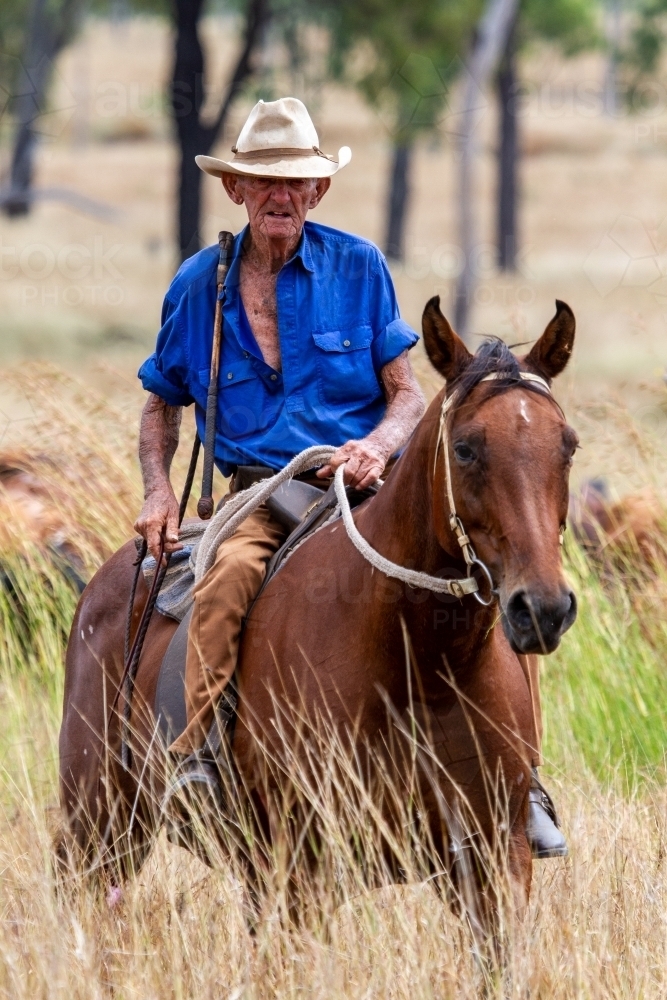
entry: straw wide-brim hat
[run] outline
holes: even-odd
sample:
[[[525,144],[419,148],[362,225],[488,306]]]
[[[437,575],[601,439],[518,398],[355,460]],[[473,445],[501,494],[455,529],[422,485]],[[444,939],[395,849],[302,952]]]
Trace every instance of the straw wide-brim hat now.
[[[259,101],[252,110],[232,150],[233,158],[226,160],[204,155],[195,156],[197,165],[206,173],[220,178],[224,172],[262,177],[315,178],[330,177],[351,161],[351,149],[346,146],[339,149],[337,159],[320,151],[318,135],[305,105],[299,99],[288,97],[271,102]]]

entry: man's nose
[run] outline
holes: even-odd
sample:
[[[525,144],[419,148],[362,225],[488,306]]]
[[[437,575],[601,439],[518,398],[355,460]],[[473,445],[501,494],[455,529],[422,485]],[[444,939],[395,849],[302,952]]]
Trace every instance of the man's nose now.
[[[275,184],[272,189],[272,200],[281,204],[287,204],[290,200],[290,192],[287,184],[283,181],[282,181]]]

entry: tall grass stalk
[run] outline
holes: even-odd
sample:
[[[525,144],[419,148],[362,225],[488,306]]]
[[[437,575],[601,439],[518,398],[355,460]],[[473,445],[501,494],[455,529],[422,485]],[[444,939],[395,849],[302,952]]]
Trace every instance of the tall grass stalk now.
[[[302,887],[305,917],[299,925],[287,920],[287,855],[276,850],[264,881],[253,935],[246,920],[247,904],[238,866],[221,852],[212,871],[161,836],[145,868],[126,887],[120,900],[77,878],[56,892],[51,841],[59,822],[57,787],[57,740],[62,692],[64,644],[76,597],[61,576],[20,533],[3,561],[16,595],[0,594],[0,996],[25,1000],[40,997],[89,1000],[93,998],[287,1000],[300,996],[366,1000],[479,997],[480,983],[466,927],[436,891],[435,882],[420,882],[429,847],[407,827],[400,845],[408,884],[368,892],[359,858],[365,856],[381,869],[382,855],[372,802],[365,801],[354,768],[331,769],[329,786],[314,786],[308,773],[292,774],[303,802],[318,800],[326,837],[316,878]],[[506,924],[508,971],[488,995],[509,998],[660,1000],[667,994],[667,799],[662,770],[667,719],[666,634],[660,623],[662,586],[660,579],[631,592],[613,581],[602,581],[571,542],[566,555],[580,601],[579,622],[543,666],[548,768],[572,853],[567,861],[537,863],[529,912],[522,925]],[[102,402],[56,372],[40,368],[18,387],[34,400],[33,428],[43,450],[61,459],[52,469],[53,484],[62,488],[90,572],[130,534],[141,491],[135,460],[136,409]],[[177,476],[188,462],[184,446]],[[402,809],[403,797],[387,786]]]

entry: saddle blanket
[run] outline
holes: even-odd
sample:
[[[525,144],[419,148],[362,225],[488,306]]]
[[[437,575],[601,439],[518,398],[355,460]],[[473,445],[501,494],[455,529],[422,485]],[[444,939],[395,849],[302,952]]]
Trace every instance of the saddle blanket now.
[[[315,515],[320,508],[325,512],[335,504],[335,493],[332,488],[327,491],[324,486],[319,488],[297,480],[289,480],[277,486],[266,500],[266,504],[272,514],[288,531],[287,541],[275,556],[284,550],[283,559],[275,557],[267,573],[267,581],[290,551],[290,539],[300,533],[296,529],[302,526],[301,534],[306,535],[317,520]],[[178,536],[184,548],[173,553],[156,604],[159,612],[181,623],[193,604],[193,590],[198,549],[201,538],[209,525],[209,521],[194,520],[182,523]],[[146,582],[150,587],[156,568],[156,561],[151,555],[143,560],[142,569]]]
[[[184,522],[180,529],[179,536],[183,549],[173,553],[156,604],[157,610],[162,614],[179,622],[183,620],[193,604],[194,573],[199,542],[210,522],[206,521]],[[156,568],[156,560],[150,555],[143,560],[142,569],[146,583],[150,588]]]

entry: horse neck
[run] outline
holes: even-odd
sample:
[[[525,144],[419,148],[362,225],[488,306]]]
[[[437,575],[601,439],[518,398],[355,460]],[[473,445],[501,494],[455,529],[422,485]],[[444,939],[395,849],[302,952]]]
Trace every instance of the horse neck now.
[[[435,575],[445,567],[457,570],[457,575],[464,575],[466,568],[458,545],[447,525],[446,504],[440,476],[435,477],[442,496],[434,495],[434,473],[438,444],[441,395],[432,403],[386,482],[372,502],[361,511],[357,523],[360,531],[372,546],[398,565]],[[394,610],[402,615],[413,638],[430,631],[430,638],[425,637],[422,653],[426,656],[432,655],[436,669],[442,669],[442,659],[455,645],[455,653],[449,658],[463,668],[475,657],[489,636],[495,618],[492,609],[482,608],[471,596],[462,603],[455,601],[442,601],[432,593],[424,603],[417,603],[405,596]],[[440,624],[437,630],[425,629],[424,623],[438,613]],[[469,622],[463,643],[461,629],[464,620]],[[442,528],[436,532],[436,517]],[[439,452],[436,460],[443,461]]]

